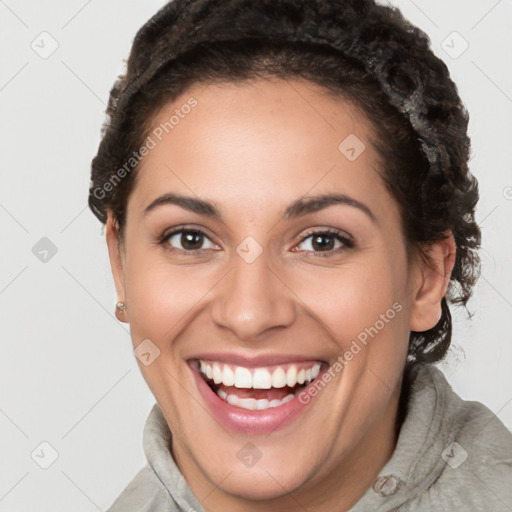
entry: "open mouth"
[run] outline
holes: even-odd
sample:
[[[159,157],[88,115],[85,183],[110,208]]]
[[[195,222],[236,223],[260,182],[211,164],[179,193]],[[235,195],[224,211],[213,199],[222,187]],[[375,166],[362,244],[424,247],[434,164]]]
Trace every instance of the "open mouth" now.
[[[233,406],[252,411],[264,410],[281,406],[292,400],[314,380],[320,373],[323,362],[315,362],[293,363],[266,367],[248,368],[214,361],[198,360],[196,362],[199,374],[211,389],[219,398]]]

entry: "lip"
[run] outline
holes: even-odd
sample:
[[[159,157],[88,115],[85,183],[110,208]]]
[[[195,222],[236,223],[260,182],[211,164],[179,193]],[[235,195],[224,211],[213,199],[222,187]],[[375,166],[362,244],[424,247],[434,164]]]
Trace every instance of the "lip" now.
[[[212,416],[227,430],[234,432],[248,434],[268,434],[283,429],[293,423],[304,413],[311,402],[304,404],[299,401],[297,396],[283,405],[263,410],[249,410],[234,406],[220,398],[209,386],[200,374],[195,359],[188,361],[188,365],[192,372],[198,389]],[[244,363],[240,357],[220,354],[202,354],[201,359],[212,359],[217,361],[241,365],[247,365],[247,367],[267,366],[271,364],[278,364],[275,357],[269,356],[258,358],[252,358]],[[283,362],[294,362],[311,361],[310,358],[291,358],[287,356],[285,360],[279,359]],[[325,371],[324,365],[322,365],[317,380]],[[312,385],[314,381],[308,387]]]
[[[292,356],[284,354],[268,354],[247,356],[242,354],[230,353],[200,352],[202,353],[189,356],[187,361],[197,360],[212,361],[250,368],[283,365],[287,363],[305,363],[309,362],[313,363],[320,362],[324,365],[325,361],[318,359],[312,359],[311,357],[299,356]]]

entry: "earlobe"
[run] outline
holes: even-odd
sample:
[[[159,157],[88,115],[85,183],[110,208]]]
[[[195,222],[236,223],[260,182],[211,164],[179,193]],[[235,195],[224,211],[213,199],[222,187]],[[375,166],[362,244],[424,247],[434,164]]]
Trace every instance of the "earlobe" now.
[[[120,301],[116,303],[115,313],[118,320],[125,322],[127,321],[125,316],[125,312],[127,308],[125,303],[121,301]]]
[[[118,299],[115,310],[116,317],[121,321],[127,322],[127,315],[125,301],[124,266],[121,247],[119,238],[118,225],[110,212],[109,212],[106,224],[106,239],[111,267],[117,295]],[[119,307],[120,303],[124,305],[124,307]]]
[[[424,251],[428,258],[419,258],[417,264],[419,268],[418,277],[414,285],[413,298],[410,325],[410,331],[422,332],[431,329],[439,322],[441,315],[441,302],[446,293],[455,262],[456,246],[452,231],[448,231],[445,239],[437,242],[431,243]]]

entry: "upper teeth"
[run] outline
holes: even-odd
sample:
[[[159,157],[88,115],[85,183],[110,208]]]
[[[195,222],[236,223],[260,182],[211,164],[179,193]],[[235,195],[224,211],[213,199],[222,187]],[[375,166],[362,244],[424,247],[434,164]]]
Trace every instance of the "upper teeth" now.
[[[200,370],[208,379],[212,379],[215,384],[222,384],[226,386],[234,386],[237,388],[249,388],[260,389],[281,388],[286,386],[293,387],[298,384],[303,384],[311,381],[318,376],[320,369],[320,363],[315,363],[306,368],[302,367],[299,371],[296,365],[286,365],[286,367],[279,366],[272,369],[264,368],[258,368],[232,367],[227,364],[212,362],[201,361],[200,362]]]

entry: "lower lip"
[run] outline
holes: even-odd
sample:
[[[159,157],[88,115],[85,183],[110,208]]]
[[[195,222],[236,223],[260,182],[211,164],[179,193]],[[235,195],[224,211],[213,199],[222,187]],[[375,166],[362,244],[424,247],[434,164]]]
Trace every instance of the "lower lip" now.
[[[307,404],[303,404],[299,401],[297,396],[292,400],[280,406],[261,410],[248,410],[234,406],[220,398],[209,386],[195,369],[191,368],[198,388],[212,415],[223,427],[229,430],[249,434],[269,434],[275,431],[285,428],[295,421],[305,411]]]

